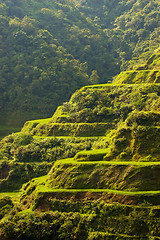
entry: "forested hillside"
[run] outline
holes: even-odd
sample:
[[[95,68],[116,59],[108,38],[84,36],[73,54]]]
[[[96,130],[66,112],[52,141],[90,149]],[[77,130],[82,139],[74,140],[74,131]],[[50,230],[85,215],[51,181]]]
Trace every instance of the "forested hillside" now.
[[[13,127],[22,125],[26,121],[22,128],[0,140],[0,240],[118,240],[160,240],[160,150],[160,4],[160,0],[0,0],[0,132],[0,138],[6,135],[7,131],[13,132]]]
[[[5,137],[0,142],[0,239],[5,240],[33,240],[114,240],[160,240],[160,177],[159,173],[160,169],[160,84],[159,73],[160,59],[159,50],[153,55],[140,67],[135,67],[135,70],[122,72],[112,83],[85,86],[75,92],[71,97],[69,101],[58,107],[51,118],[34,120],[26,122],[20,132],[15,133]]]
[[[101,1],[85,0],[78,1],[74,0],[48,0],[44,1],[28,0],[13,1],[9,0],[0,0],[0,56],[1,60],[0,79],[0,104],[1,116],[0,120],[1,124],[7,123],[11,125],[21,125],[25,120],[40,117],[50,116],[54,111],[58,105],[67,100],[76,89],[87,84],[104,83],[110,80],[122,69],[132,69],[132,65],[144,63],[146,59],[159,45],[159,34],[160,30],[159,21],[160,16],[159,12],[160,4],[158,0],[132,1],[122,1],[118,0],[114,1],[102,0]]]

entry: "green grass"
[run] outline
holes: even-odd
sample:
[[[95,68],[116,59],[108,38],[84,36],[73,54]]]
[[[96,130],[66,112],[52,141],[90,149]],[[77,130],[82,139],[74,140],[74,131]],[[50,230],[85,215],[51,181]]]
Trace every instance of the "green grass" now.
[[[35,213],[30,209],[25,209],[22,211],[18,212],[18,215],[29,214]]]
[[[138,70],[134,69],[136,70],[123,71],[127,73],[138,72],[160,72],[160,69],[154,69],[142,70]]]
[[[127,161],[81,161],[83,162],[79,161],[75,161],[74,158],[67,158],[69,159],[64,159],[56,161],[55,164],[56,165],[66,164],[79,165],[95,165],[99,164],[104,165],[130,165],[141,166],[145,166],[160,165],[160,162],[143,162]]]
[[[108,153],[108,149],[107,148],[105,149],[99,149],[89,150],[78,152],[78,154],[87,155],[93,155],[96,154],[94,155],[101,153],[103,154],[104,152],[104,154],[107,153]]]
[[[137,84],[133,83],[134,84],[121,83],[123,84],[117,83],[118,84],[114,83],[108,83],[104,84],[90,85],[85,86],[80,89],[80,91],[82,91],[88,88],[103,88],[111,86],[110,87],[124,86],[128,86],[128,87],[140,85],[145,86],[156,85],[160,85],[160,83],[139,83]],[[134,70],[133,72],[135,72]]]
[[[0,194],[0,198],[7,196],[12,197],[13,197],[13,198],[18,196],[19,194],[19,192],[1,192]]]
[[[34,180],[39,182],[40,183],[45,182],[48,176],[49,175],[45,175],[41,177],[34,178]]]
[[[58,123],[48,122],[48,119],[46,122],[42,123],[35,121],[36,122],[29,121],[31,122],[26,122],[23,128],[22,127],[22,132],[30,132],[34,131],[34,135],[41,136],[59,136],[57,137],[66,136],[70,136],[89,137],[104,136],[105,138],[106,131],[111,128],[113,124],[111,123],[103,123],[99,122],[89,123]]]
[[[52,139],[53,138],[62,139],[60,138],[65,139],[79,139],[83,140],[84,139],[89,139],[87,140],[92,139],[100,139],[100,138],[104,139],[108,139],[108,137],[102,136],[95,136],[91,137],[93,136],[89,137],[91,136],[86,137],[76,136],[40,136],[34,135],[33,138],[36,139],[46,139],[44,138]]]
[[[108,189],[59,189],[49,188],[41,185],[39,186],[38,186],[36,190],[38,194],[39,193],[74,193],[85,192],[102,193],[110,193],[122,195],[127,195],[131,196],[140,195],[160,195],[160,191],[139,191],[135,192],[125,191],[114,190]]]
[[[123,84],[123,83],[136,84],[141,84],[146,82],[147,83],[154,83],[158,78],[160,71],[160,70],[133,70],[129,71],[121,72],[114,81],[114,83]]]
[[[114,233],[102,232],[98,231],[98,236],[100,237],[97,239],[109,239],[107,240],[111,239],[110,240],[117,239],[121,239],[134,240],[144,239],[143,240],[145,239],[144,238],[140,238],[140,237],[136,235],[132,236],[134,235],[128,235],[124,234]],[[158,236],[155,237],[151,239],[154,240],[159,240],[160,238],[160,237],[156,237]],[[89,234],[93,234],[95,233],[95,237],[97,233],[97,232],[89,232],[91,233]],[[148,238],[147,238],[144,240],[148,240]]]
[[[75,155],[74,159],[78,161],[102,161],[105,155],[109,152],[109,148],[105,148],[107,149],[99,149],[84,151],[79,152]]]
[[[49,121],[52,121],[52,118],[48,118],[44,119],[40,119],[28,121],[25,123],[43,123],[41,124],[45,123],[44,124],[51,122]]]

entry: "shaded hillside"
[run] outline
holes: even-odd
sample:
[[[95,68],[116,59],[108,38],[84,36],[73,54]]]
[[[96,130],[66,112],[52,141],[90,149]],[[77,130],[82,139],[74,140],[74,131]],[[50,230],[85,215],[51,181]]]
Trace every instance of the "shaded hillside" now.
[[[17,2],[9,1],[1,2],[1,62],[2,68],[0,72],[0,84],[1,88],[0,107],[3,114],[1,122],[7,121],[10,125],[22,123],[26,118],[28,119],[45,116],[49,116],[55,109],[60,104],[64,101],[68,100],[71,94],[78,88],[87,84],[98,82],[99,77],[95,70],[105,64],[106,73],[107,79],[119,71],[115,66],[114,60],[109,51],[108,44],[106,38],[94,24],[88,22],[84,16],[77,10],[64,4],[61,4],[54,1],[45,1],[40,3],[36,1],[23,1]],[[85,52],[83,58],[80,57],[80,52]],[[91,81],[88,80],[91,75]],[[94,51],[96,46],[97,52]],[[101,58],[103,52],[103,60]],[[6,117],[9,112],[8,119]],[[63,43],[68,41],[68,44]]]
[[[1,23],[0,36],[0,54],[1,58],[0,83],[1,92],[0,101],[0,107],[2,115],[0,119],[0,124],[17,125],[22,124],[25,120],[43,117],[48,117],[56,108],[60,104],[67,100],[75,90],[85,85],[99,83],[104,83],[111,80],[120,71],[120,67],[123,69],[132,68],[133,63],[141,64],[159,45],[159,0],[155,1],[147,0],[142,3],[138,0],[130,1],[123,1],[117,0],[112,3],[106,0],[98,1],[78,1],[74,0],[68,1],[63,0],[59,1],[38,1],[34,0],[6,1],[0,0],[0,19]]]
[[[1,60],[2,64],[2,68],[0,72],[0,82],[1,94],[0,98],[2,118],[9,112],[11,116],[6,120],[13,124],[22,123],[26,118],[35,118],[37,114],[41,117],[45,115],[48,116],[56,107],[60,103],[69,98],[73,91],[89,82],[89,78],[87,74],[85,65],[74,59],[72,55],[68,54],[64,48],[53,37],[47,30],[38,27],[39,23],[35,20],[28,17],[23,18],[22,20],[18,19],[9,19],[6,17],[1,17],[3,24],[1,25],[2,31]]]
[[[68,1],[62,0],[61,2],[71,3],[77,7],[86,17],[90,17],[93,22],[102,29],[112,43],[113,50],[114,54],[118,54],[119,58],[121,61],[121,69],[126,70],[126,68],[132,69],[133,65],[140,64],[146,60],[153,52],[155,48],[159,47],[159,33],[160,29],[159,22],[160,15],[159,14],[160,6],[158,0],[153,1],[147,0],[142,1],[138,0],[129,1],[127,0],[124,1],[118,0],[111,1],[107,0],[96,1],[90,0],[80,0],[82,1],[72,0]]]

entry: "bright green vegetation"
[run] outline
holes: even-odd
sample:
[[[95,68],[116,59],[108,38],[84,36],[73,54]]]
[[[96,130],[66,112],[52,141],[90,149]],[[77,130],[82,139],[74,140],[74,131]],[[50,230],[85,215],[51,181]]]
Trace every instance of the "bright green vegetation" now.
[[[110,128],[112,127],[112,124],[104,123],[92,123],[94,124],[86,123],[54,123],[50,122],[50,124],[46,118],[46,121],[43,121],[39,123],[37,122],[32,121],[26,122],[22,130],[24,133],[28,132],[37,136],[61,136],[86,137],[91,136],[89,137],[96,136],[105,136],[105,132]]]
[[[159,177],[160,164],[149,164],[145,163],[139,164],[120,162],[115,163],[115,162],[101,162],[96,161],[95,163],[91,162],[90,164],[89,162],[82,164],[80,163],[76,164],[71,161],[71,163],[64,161],[59,162],[52,167],[48,175],[48,178],[46,184],[47,187],[70,189],[107,189],[125,191],[159,191],[160,182]],[[148,176],[152,176],[149,181],[148,180]]]
[[[52,120],[48,119],[42,121],[49,121],[51,124],[38,124],[34,121],[26,122],[22,130],[24,132],[30,132],[36,135],[39,134],[43,134],[47,136],[47,130],[49,132],[57,126],[58,130],[61,125],[64,129],[68,127],[66,126],[72,127],[73,123],[76,123],[75,126],[78,126],[77,123],[81,123],[79,126],[86,127],[92,126],[89,123],[94,123],[93,126],[97,123],[97,128],[103,127],[102,123],[110,128],[116,124],[120,119],[124,120],[133,110],[147,110],[157,111],[159,99],[159,95],[160,84],[124,84],[120,85],[114,84],[105,84],[103,85],[87,86],[73,94],[69,103],[65,103],[59,110],[57,118],[54,113]],[[65,119],[60,117],[64,115],[68,116]],[[86,125],[83,124],[88,122]]]
[[[19,189],[23,183],[37,176],[41,176],[47,173],[55,161],[58,159],[74,157],[77,152],[84,150],[90,150],[91,148],[95,148],[100,147],[104,148],[108,146],[108,138],[104,137],[84,137],[86,138],[76,137],[72,138],[68,137],[57,137],[59,138],[51,137],[34,137],[29,134],[19,133],[17,134],[13,134],[6,137],[1,141],[0,146],[0,154],[1,158],[0,165],[0,171],[1,175],[0,186],[3,191],[7,190]]]
[[[14,198],[18,196],[19,194],[19,192],[1,192],[0,194],[0,198],[8,196],[9,197],[13,197]]]
[[[114,82],[118,84],[131,84],[135,83],[138,84],[143,82],[144,83],[160,83],[160,65],[159,61],[160,55],[158,52],[157,54],[153,54],[146,62],[144,65],[134,70],[130,71],[121,72],[118,76],[119,77],[115,78]]]
[[[54,114],[51,118],[27,121],[20,132],[7,136],[0,141],[0,187],[2,191],[0,201],[0,239],[7,240],[15,239],[56,240],[65,239],[88,240],[111,239],[126,240],[130,239],[135,240],[156,240],[160,238],[160,209],[159,205],[160,193],[160,154],[159,150],[160,136],[160,83],[153,78],[147,83],[147,75],[152,67],[157,69],[159,62],[154,54],[141,69],[135,70],[138,75],[130,82],[133,71],[125,72],[117,77],[121,83],[108,84],[85,86],[74,93],[69,101],[58,107]],[[19,192],[11,194],[12,190],[21,190]],[[126,74],[126,81],[122,78]],[[134,80],[142,78],[140,82]]]
[[[41,186],[37,187],[37,193],[68,193],[81,193],[85,192],[98,193],[111,193],[116,194],[133,196],[138,195],[144,195],[142,196],[151,195],[160,195],[160,191],[138,191],[134,192],[124,191],[113,190],[107,189],[62,189],[58,188],[58,189],[43,187],[45,186]]]
[[[36,194],[45,193],[60,193],[58,192],[65,193],[81,193],[85,192],[98,193],[111,193],[121,195],[126,195],[133,196],[140,195],[144,196],[149,195],[153,196],[154,195],[160,195],[160,190],[152,191],[147,190],[145,191],[129,191],[123,190],[125,191],[111,189],[107,189],[103,188],[104,189],[96,188],[91,189],[83,188],[79,189],[78,187],[77,189],[71,188],[56,188],[52,187],[52,188],[47,186],[48,184],[47,182],[49,181],[49,186],[50,184],[50,175],[48,179],[48,175],[41,177],[33,179],[31,183],[31,187],[30,185],[29,188],[27,184],[27,189],[25,186],[26,193],[28,190],[32,188],[33,190],[33,185],[37,185],[36,190]],[[123,165],[123,163],[119,163],[119,165]],[[22,191],[22,193],[22,199],[24,196]],[[49,173],[49,175],[52,174],[50,173]],[[112,163],[110,163],[111,165],[112,165]],[[100,162],[99,164],[101,164]],[[113,166],[114,164],[113,162]],[[84,182],[83,184],[85,184]],[[103,163],[102,164],[103,166]],[[75,172],[75,169],[74,170]],[[97,180],[98,182],[98,179]]]
[[[27,120],[51,116],[57,106],[68,100],[73,92],[83,86],[90,84],[106,83],[122,70],[131,70],[136,63],[135,69],[140,69],[142,65],[149,56],[154,53],[159,46],[160,23],[159,18],[159,0],[144,0],[141,2],[138,0],[128,1],[114,0],[113,4],[108,0],[95,1],[91,0],[83,1],[85,0],[43,0],[39,1],[35,0],[8,1],[0,0],[0,19],[1,23],[0,36],[0,56],[2,68],[0,72],[0,107],[1,111],[0,124],[5,123],[12,126],[20,126]],[[153,79],[159,82],[159,66],[158,57],[150,60],[148,69],[153,70],[147,77],[149,82]],[[139,83],[141,76],[143,80],[147,73],[140,73],[137,80]],[[61,117],[66,118],[67,114]],[[143,67],[144,70],[148,68]]]
[[[3,189],[17,189],[21,184],[29,179],[47,174],[51,165],[59,159],[73,158],[78,162],[89,162],[93,165],[92,161],[98,162],[105,166],[107,162],[120,162],[126,162],[126,167],[131,160],[131,165],[137,165],[139,161],[143,167],[154,165],[158,167],[159,157],[160,128],[159,127],[160,118],[159,109],[159,102],[160,84],[151,83],[149,84],[114,84],[96,85],[85,87],[74,93],[69,102],[58,108],[52,118],[30,121],[26,122],[20,133],[11,135],[3,139],[0,144],[1,148],[0,152],[1,158],[1,169],[8,169],[2,178],[0,184]],[[18,184],[16,179],[19,173],[24,168]],[[133,173],[136,177],[143,169],[141,166],[138,173]],[[154,172],[156,179],[158,173]],[[37,167],[41,164],[41,170]],[[157,190],[159,184],[157,181]],[[6,159],[10,160],[7,163]]]
[[[160,165],[160,162],[143,162],[127,161],[122,161],[124,162],[120,161],[88,161],[88,162],[86,161],[82,162],[75,160],[73,159],[75,158],[70,158],[66,159],[58,160],[55,162],[55,165],[66,164],[66,165],[70,164],[75,165],[94,165],[98,164],[105,165],[132,165],[143,166],[147,166]]]
[[[120,74],[118,76],[115,80],[114,82],[118,84],[122,84],[125,83],[127,84],[136,83],[136,84],[144,82],[150,83],[154,82],[155,83],[160,83],[160,70],[138,70],[140,71],[134,70],[136,71],[129,71],[123,72]]]

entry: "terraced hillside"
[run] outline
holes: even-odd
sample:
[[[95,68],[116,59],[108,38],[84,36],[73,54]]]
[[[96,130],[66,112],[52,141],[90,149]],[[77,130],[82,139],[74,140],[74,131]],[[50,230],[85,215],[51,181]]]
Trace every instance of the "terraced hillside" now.
[[[51,119],[35,121],[30,121],[25,124],[22,130],[23,133],[29,133],[33,134],[35,138],[43,138],[48,137],[49,139],[54,137],[63,138],[86,139],[90,138],[98,140],[90,148],[90,150],[78,152],[74,157],[69,159],[56,161],[48,176],[48,182],[47,187],[57,188],[72,189],[105,189],[134,191],[147,191],[160,190],[159,167],[160,117],[159,109],[157,109],[157,103],[159,103],[160,84],[137,84],[124,85],[108,84],[106,85],[101,85],[84,87],[73,95],[69,103],[65,103],[62,107],[59,107]],[[148,176],[153,176],[149,183]],[[105,142],[105,148],[100,145]]]
[[[160,83],[160,63],[159,59],[160,57],[160,53],[156,53],[158,54],[153,54],[146,62],[143,66],[133,69],[135,70],[129,71],[121,72],[115,80],[115,83],[122,84],[128,84],[137,83],[135,84],[144,83]]]
[[[160,167],[160,84],[157,75],[144,83],[146,71],[156,71],[149,68],[157,57],[153,55],[143,69],[136,69],[137,75],[130,83],[130,74],[126,73],[126,80],[121,79],[122,75],[118,76],[114,83],[110,84],[86,86],[75,92],[69,101],[58,107],[52,118],[30,121],[26,122],[20,133],[10,135],[1,141],[0,186],[3,191],[20,188],[22,183],[27,182],[22,188],[19,197],[20,202],[13,207],[8,203],[11,207],[2,215],[6,217],[0,223],[0,236],[4,239],[10,239],[15,236],[19,239],[118,239],[160,239],[160,208],[159,204],[160,196],[160,179],[159,175]],[[10,210],[12,208],[12,215],[6,215]],[[0,207],[4,209],[5,204]],[[158,68],[158,62],[155,67]],[[139,78],[141,73],[143,77]]]

